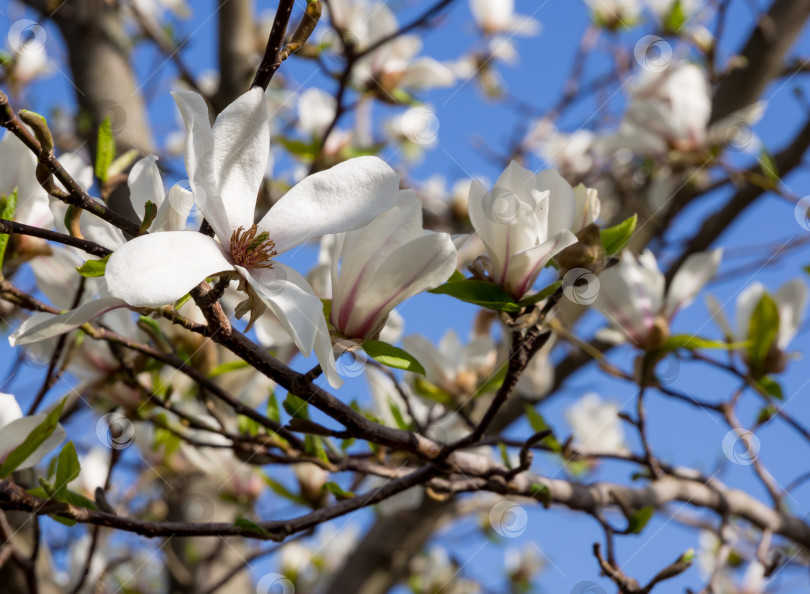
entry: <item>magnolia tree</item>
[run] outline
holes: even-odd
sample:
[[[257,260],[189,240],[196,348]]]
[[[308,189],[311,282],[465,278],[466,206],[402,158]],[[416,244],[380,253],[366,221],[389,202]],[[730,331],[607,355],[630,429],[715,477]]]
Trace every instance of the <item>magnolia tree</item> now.
[[[0,320],[9,344],[0,348],[0,592],[261,593],[687,592],[792,592],[807,591],[810,427],[805,363],[794,361],[810,344],[802,331],[807,302],[808,175],[801,170],[810,141],[806,76],[810,46],[801,36],[810,3],[659,0],[537,3],[508,0],[203,2],[128,0],[117,2],[24,0],[7,6],[0,20],[9,41],[0,72]]]

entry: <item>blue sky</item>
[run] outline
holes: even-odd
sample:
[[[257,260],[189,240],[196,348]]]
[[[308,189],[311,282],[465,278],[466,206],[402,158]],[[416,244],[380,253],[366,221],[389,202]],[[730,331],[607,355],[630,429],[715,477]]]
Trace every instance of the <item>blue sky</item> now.
[[[503,164],[493,162],[474,140],[480,138],[491,151],[502,152],[521,116],[510,107],[485,99],[475,81],[418,95],[435,109],[440,125],[438,143],[411,172],[411,179],[422,180],[436,173],[451,181],[472,176],[495,179]],[[517,66],[497,65],[511,94],[540,108],[550,107],[559,97],[589,14],[583,3],[569,0],[516,1],[517,12],[531,15],[544,25],[541,36],[514,39],[521,57]],[[755,278],[773,290],[787,280],[803,274],[802,267],[810,264],[810,255],[797,250],[775,263],[766,261],[766,248],[808,234],[794,219],[792,204],[770,195],[748,210],[720,239],[727,252],[721,273],[752,263],[751,271],[711,285],[709,291],[727,304],[726,309],[732,317],[736,294]],[[579,583],[588,579],[611,591],[610,582],[601,578],[590,551],[592,542],[603,539],[594,520],[562,510],[527,506],[529,522],[523,535],[502,545],[539,546],[549,561],[539,580],[541,592],[568,592]],[[720,445],[728,428],[707,413],[653,393],[648,396],[650,432],[654,448],[664,460],[714,473],[725,459]],[[618,538],[618,556],[625,570],[643,583],[667,563],[697,543],[696,534],[659,513],[641,535]],[[755,130],[766,148],[777,151],[803,121],[807,111],[794,95],[795,89],[809,90],[802,75],[773,83],[764,94],[769,108]],[[421,333],[437,341],[449,326],[465,336],[476,309],[444,297],[423,294],[402,307],[407,333]],[[462,573],[482,579],[496,591],[502,560],[500,546],[469,535],[476,532],[477,518],[462,520],[438,537],[459,560],[469,559]],[[593,366],[570,380],[542,411],[560,435],[567,435],[563,411],[586,391],[596,391],[632,412],[637,387],[596,372]],[[177,129],[177,113],[168,92],[173,89],[173,66],[143,44],[134,53],[140,79],[146,82],[155,133]],[[804,471],[808,445],[776,420],[760,430],[761,458],[783,487]],[[182,57],[195,73],[216,67],[214,1],[194,1],[192,19],[173,22],[178,36],[192,35]],[[467,4],[461,0],[446,14],[441,26],[424,34],[425,53],[440,60],[454,60],[479,41]],[[674,387],[706,400],[728,398],[736,382],[697,363],[682,363]],[[785,392],[785,411],[801,420],[810,418],[810,390],[805,361],[793,361],[780,379]],[[59,74],[30,87],[24,106],[48,115],[54,106],[72,109],[75,104],[70,83]],[[674,249],[664,250],[662,261],[678,253],[678,241],[695,233],[702,218],[723,204],[729,193],[724,189],[683,212],[672,236]],[[720,52],[721,63],[737,48],[752,26],[751,2],[732,2]],[[622,96],[618,94],[604,105],[600,97],[580,102],[558,123],[561,129],[572,132],[593,115],[592,124],[608,113],[621,114]],[[719,338],[721,333],[710,321],[701,295],[691,307],[677,315],[674,331]],[[293,58],[281,68],[294,89],[303,83],[332,92],[336,84],[316,71],[316,63]],[[750,467],[725,463],[719,476],[727,483],[768,500]],[[604,479],[627,483],[634,468],[621,463],[604,463],[588,480]],[[611,62],[605,54],[607,38],[604,34],[585,69],[585,81],[605,71]],[[46,23],[48,53],[56,65],[65,72],[64,50],[56,28]],[[395,0],[389,4],[405,23],[422,11],[427,2]],[[661,591],[678,591],[701,584],[695,567],[667,584]],[[787,504],[802,515],[810,511],[810,484],[788,496]],[[785,182],[793,195],[809,194],[810,176],[803,167]],[[12,388],[25,403],[27,389],[39,384],[37,369],[17,377]],[[534,470],[549,476],[565,476],[557,459],[537,456]],[[630,51],[637,40],[652,29],[644,25],[617,34],[618,40]],[[751,424],[759,408],[756,397],[748,393],[739,411],[744,423]],[[630,369],[634,354],[627,346],[611,353],[611,360],[624,369]],[[0,30],[7,30],[16,19],[33,16],[10,6],[0,18]],[[785,571],[776,577],[784,592],[799,591],[795,572]],[[791,345],[793,351],[808,352],[810,346],[806,325]],[[364,382],[352,381],[343,390],[348,399],[365,396]],[[1,374],[13,363],[13,354],[4,341],[0,346]],[[314,257],[314,249],[298,253],[292,262],[304,270]],[[808,55],[810,39],[805,31],[792,54]],[[602,319],[593,313],[582,326],[590,332],[602,325]],[[378,118],[400,110],[377,104],[373,111]],[[515,435],[526,435],[527,426],[521,422],[513,428]],[[740,153],[732,158],[738,164],[754,158]],[[538,170],[544,164],[534,156],[528,166]],[[273,10],[270,2],[257,1],[261,10]],[[678,514],[691,511],[686,505],[672,507]],[[258,565],[256,576],[268,571],[271,565]],[[368,523],[369,513],[357,517]]]

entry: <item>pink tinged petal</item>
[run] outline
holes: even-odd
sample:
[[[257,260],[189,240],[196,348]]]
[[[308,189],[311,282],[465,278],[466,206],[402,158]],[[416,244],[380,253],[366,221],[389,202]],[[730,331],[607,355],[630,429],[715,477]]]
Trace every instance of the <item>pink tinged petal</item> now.
[[[802,279],[794,279],[784,284],[777,292],[775,296],[778,306],[780,323],[778,341],[778,346],[784,350],[797,333],[802,322],[807,303],[808,294],[806,285]]]
[[[166,198],[160,206],[150,229],[152,232],[159,231],[176,231],[185,230],[188,218],[194,205],[194,198],[193,193],[177,184],[175,184],[169,191]]]
[[[67,333],[79,327],[97,317],[111,310],[128,306],[123,300],[113,297],[105,297],[97,300],[90,301],[74,309],[62,314],[56,315],[43,312],[38,312],[25,320],[9,338],[10,346],[24,345],[34,343]]]
[[[567,247],[578,242],[577,236],[568,230],[564,230],[551,239],[541,245],[514,255],[510,260],[509,267],[509,277],[506,284],[507,287],[517,299],[522,298],[532,287],[543,269],[554,256]]]
[[[0,461],[4,461],[9,453],[21,445],[32,431],[45,420],[47,413],[41,413],[15,420],[0,429]],[[65,438],[66,434],[64,428],[58,424],[52,434],[23,462],[16,468],[22,470],[33,467],[43,459],[47,454],[58,446]]]
[[[226,210],[219,192],[217,173],[214,167],[214,136],[211,128],[207,104],[201,96],[191,91],[177,91],[172,94],[181,112],[187,131],[185,147],[185,162],[191,188],[200,211],[219,237],[228,241],[233,230],[230,226]]]
[[[156,164],[157,156],[151,155],[141,159],[134,164],[128,178],[127,182],[130,192],[130,201],[139,221],[143,220],[145,213],[145,205],[147,201],[152,202],[157,207],[161,206],[164,196],[163,184],[159,169]]]
[[[22,411],[14,396],[12,394],[0,393],[0,430],[11,422],[22,417],[23,416]]]
[[[399,177],[391,167],[377,157],[358,157],[347,161],[321,172],[308,176],[289,191],[273,206],[258,225],[260,230],[268,232],[271,239],[275,241],[277,251],[281,254],[309,240],[330,233],[338,233],[355,230],[366,225],[383,212],[391,208],[397,199],[399,191]]]
[[[348,322],[348,318],[358,297],[374,279],[381,265],[393,251],[411,239],[422,235],[422,219],[421,202],[413,191],[400,191],[397,204],[362,229],[345,234],[342,239],[340,252],[335,252],[334,260],[340,259],[340,273],[334,266],[332,284],[338,287],[337,297],[333,297],[333,316],[337,321],[336,326],[345,326]]]
[[[105,276],[110,294],[135,307],[157,307],[173,303],[207,278],[233,269],[233,265],[226,257],[219,243],[207,236],[193,231],[175,231],[158,233],[138,237],[128,242],[112,254],[107,264]]]
[[[323,311],[323,303],[314,293],[304,277],[293,269],[276,261],[273,269],[255,269],[249,270],[238,266],[236,268],[247,280],[287,332],[297,347],[305,357],[309,357],[313,349],[330,384],[336,388],[342,385],[342,379],[338,376],[330,337]]]
[[[255,87],[239,97],[217,116],[212,129],[214,142],[213,163],[218,181],[219,194],[226,208],[227,217],[233,230],[241,226],[248,228],[253,224],[256,199],[266,172],[270,151],[270,130],[268,109],[263,90],[259,87]]]
[[[446,281],[455,270],[457,254],[449,234],[426,232],[424,235],[400,247],[384,262],[374,280],[363,294],[359,296],[346,327],[338,328],[351,338],[369,338],[376,335],[382,328],[389,312],[400,303],[417,294],[435,287]]]
[[[694,254],[687,258],[673,278],[666,297],[665,312],[666,317],[672,317],[676,312],[690,304],[705,285],[715,274],[720,264],[722,257],[722,249],[717,249],[710,252],[703,252]]]
[[[638,344],[643,342],[646,337],[648,326],[649,298],[637,294],[633,285],[633,277],[639,277],[638,265],[633,256],[629,252],[625,251],[619,264],[602,272],[599,276],[600,286],[594,306],[618,329],[623,331]]]

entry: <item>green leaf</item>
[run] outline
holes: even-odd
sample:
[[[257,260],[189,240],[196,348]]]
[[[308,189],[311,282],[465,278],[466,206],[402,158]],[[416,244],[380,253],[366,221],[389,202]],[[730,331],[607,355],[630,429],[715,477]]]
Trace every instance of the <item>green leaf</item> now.
[[[289,491],[283,484],[264,474],[264,480],[273,492],[282,497],[298,504],[306,505],[306,501],[300,496]]]
[[[556,281],[539,292],[535,294],[525,297],[518,302],[520,306],[524,307],[535,304],[546,299],[556,292],[562,286],[562,281]]]
[[[341,441],[341,445],[340,447],[343,452],[345,452],[356,442],[356,438],[349,438]]]
[[[319,149],[319,143],[312,141],[307,142],[282,138],[276,140],[278,140],[287,151],[296,156],[313,158]]]
[[[530,425],[535,433],[551,429],[541,414],[533,407],[529,403],[524,406],[525,413]],[[544,440],[554,452],[561,453],[562,451],[562,447],[559,442],[553,434],[547,436]]]
[[[498,446],[502,461],[504,465],[508,470],[512,470],[514,468],[508,452],[507,448],[505,444],[499,441]]]
[[[265,529],[261,526],[253,521],[243,517],[239,517],[235,520],[234,525],[240,527],[249,531],[265,537],[269,537],[270,533]]]
[[[5,460],[0,466],[0,478],[5,479],[21,464],[28,458],[49,438],[56,428],[65,402],[64,398],[60,403],[49,412],[41,423],[35,427],[22,443],[8,454]]]
[[[275,390],[271,388],[269,395],[267,408],[266,412],[266,416],[271,420],[275,422],[280,422],[280,412],[277,399],[275,394]]]
[[[766,148],[763,147],[758,158],[759,163],[762,169],[763,173],[774,186],[779,185],[780,177],[776,164],[773,158]]]
[[[769,395],[779,400],[784,400],[783,390],[780,384],[775,380],[769,376],[766,376],[758,380],[758,383],[763,390]]]
[[[243,360],[237,360],[224,363],[219,365],[209,372],[208,377],[212,379],[230,372],[243,369],[249,367],[249,363]]]
[[[411,355],[403,349],[378,340],[365,340],[362,345],[363,350],[372,358],[381,364],[392,368],[405,370],[423,375],[426,373],[424,367]]]
[[[399,429],[404,430],[410,430],[410,426],[404,419],[400,410],[394,403],[389,401],[389,408]]]
[[[286,411],[291,417],[305,419],[309,419],[308,404],[304,399],[292,394],[288,394],[283,404],[283,406]]]
[[[81,267],[77,267],[76,269],[81,276],[89,278],[104,277],[107,263],[111,254],[109,254],[100,260],[90,260],[85,262]]]
[[[552,497],[551,492],[548,486],[540,483],[531,483],[530,488],[531,496],[539,500],[544,508],[548,509],[551,505],[552,501]]]
[[[675,0],[670,11],[666,16],[664,20],[664,29],[668,32],[674,34],[680,32],[680,31],[686,22],[686,15],[684,11],[680,0]]]
[[[459,270],[455,270],[448,280],[447,279],[448,284],[450,282],[458,282],[466,280],[464,276]]]
[[[58,455],[55,478],[55,487],[58,492],[66,492],[68,484],[78,476],[81,468],[77,454],[72,440],[66,444]]]
[[[103,183],[107,182],[109,169],[115,159],[116,153],[115,142],[111,127],[111,120],[108,115],[102,122],[98,129],[97,146],[97,153],[95,167],[95,176]]]
[[[644,528],[652,517],[655,510],[653,506],[645,506],[638,510],[632,514],[628,524],[628,533],[637,534],[641,533]]]
[[[454,400],[451,394],[422,377],[416,376],[414,379],[414,391],[420,396],[438,403],[446,407],[454,406]]]
[[[122,155],[116,158],[107,169],[107,176],[110,177],[117,175],[124,172],[141,154],[135,149],[130,149]]]
[[[324,484],[323,488],[331,493],[338,499],[346,499],[354,497],[354,493],[345,490],[336,483],[334,482],[328,482]]]
[[[635,231],[638,217],[636,214],[626,219],[622,222],[614,226],[601,231],[601,237],[603,246],[607,255],[612,256],[618,254],[624,247],[632,236]]]
[[[777,412],[776,408],[772,405],[768,405],[759,410],[756,422],[759,425],[763,424],[769,421]]]
[[[427,292],[448,295],[462,301],[497,311],[516,312],[520,311],[521,307],[510,294],[498,285],[486,281],[474,280],[448,282]]]
[[[708,339],[686,334],[670,336],[663,346],[661,350],[669,351],[684,348],[689,350],[704,349],[711,349],[734,350],[747,346],[748,342],[727,343],[729,342]]]
[[[757,377],[763,373],[766,359],[778,335],[780,322],[778,308],[773,298],[766,293],[762,297],[753,311],[750,321],[748,337],[750,342],[748,348],[748,357],[753,375]]]
[[[16,187],[9,195],[0,197],[0,218],[7,220],[13,220],[16,209],[18,197],[18,191]],[[5,234],[0,234],[0,278],[2,278],[2,266],[6,249],[11,235]]]

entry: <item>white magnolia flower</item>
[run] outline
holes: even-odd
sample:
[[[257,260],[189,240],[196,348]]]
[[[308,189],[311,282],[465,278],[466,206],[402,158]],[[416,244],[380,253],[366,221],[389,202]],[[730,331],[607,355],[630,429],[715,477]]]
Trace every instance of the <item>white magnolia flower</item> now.
[[[470,190],[469,213],[472,224],[488,250],[492,281],[501,285],[518,300],[530,290],[541,271],[556,254],[578,241],[574,233],[598,217],[598,198],[584,187],[572,188],[555,170],[545,170],[535,174],[513,161],[497,180],[489,193],[480,182],[474,181]]]
[[[214,231],[215,238],[191,231],[153,233],[135,238],[116,250],[107,262],[106,277],[110,294],[136,307],[158,307],[176,301],[209,276],[236,273],[242,280],[255,316],[266,306],[277,317],[306,357],[314,349],[331,385],[340,385],[320,300],[300,273],[273,258],[320,235],[358,229],[389,208],[400,186],[397,174],[381,160],[372,156],[353,159],[328,170],[305,178],[280,199],[258,224],[254,224],[255,201],[265,175],[269,151],[268,112],[262,89],[254,88],[227,107],[211,127],[204,98],[192,92],[174,93],[187,127],[186,163],[196,203]]]
[[[524,142],[524,146],[532,150],[549,165],[553,167],[566,177],[573,176],[583,176],[592,170],[594,163],[593,151],[597,143],[595,135],[589,130],[581,129],[569,134],[558,131],[550,121],[543,119],[536,123]]]
[[[78,476],[69,485],[72,490],[82,494],[92,500],[95,498],[95,491],[97,487],[104,487],[109,472],[110,464],[110,450],[99,447],[94,447],[84,456],[80,460],[80,465],[81,469]]]
[[[599,276],[599,291],[594,305],[611,323],[617,332],[601,332],[601,337],[614,342],[621,342],[628,338],[638,347],[648,349],[658,348],[668,336],[670,321],[679,310],[689,305],[702,288],[716,274],[722,255],[722,250],[718,249],[713,251],[694,254],[687,259],[675,275],[665,295],[665,277],[659,269],[654,255],[647,249],[637,259],[628,251],[624,251],[618,264],[602,272]]]
[[[583,396],[566,411],[566,419],[571,427],[575,445],[583,452],[592,452],[607,453],[620,452],[624,450],[624,431],[621,420],[618,416],[619,407],[613,402],[605,402],[595,393],[588,393]]]
[[[375,91],[381,90],[386,93],[391,93],[398,89],[425,89],[451,86],[456,80],[451,69],[430,57],[417,57],[422,48],[422,41],[417,35],[401,35],[381,46],[362,58],[355,66],[355,83],[359,86],[366,86]],[[400,30],[395,14],[385,4],[360,2],[350,6],[348,0],[329,2],[333,12],[333,21],[351,32],[357,41],[359,51]]]
[[[778,355],[773,362],[775,366],[774,371],[781,371],[785,361],[785,354],[790,343],[798,332],[804,320],[808,299],[807,287],[803,279],[797,278],[783,284],[775,294],[770,294],[761,283],[755,282],[744,289],[738,296],[736,309],[737,327],[736,332],[731,326],[720,303],[711,295],[706,296],[707,305],[714,319],[723,330],[727,337],[736,343],[748,340],[752,316],[757,306],[767,293],[773,299],[777,307],[779,318],[779,324],[775,344],[778,350]]]
[[[311,136],[321,137],[325,132],[333,120],[336,112],[336,101],[332,95],[318,88],[310,88],[301,94],[298,100],[297,110],[298,114],[298,124],[301,130]]]
[[[456,248],[448,234],[423,231],[421,203],[413,190],[395,190],[396,204],[362,229],[339,235],[334,249],[332,263],[332,304],[330,320],[335,329],[347,338],[358,339],[376,338],[382,329],[391,310],[406,299],[444,283],[456,268]]]
[[[606,25],[610,28],[622,26],[627,27],[631,26],[638,21],[642,8],[640,0],[584,0],[586,5],[591,9],[594,19],[597,23]]]
[[[470,0],[470,8],[478,26],[485,35],[492,35],[506,33],[529,36],[537,35],[540,30],[540,23],[531,17],[514,14],[514,0]]]
[[[479,384],[489,378],[494,371],[497,354],[494,341],[488,336],[475,337],[466,345],[462,344],[456,332],[450,328],[445,334],[439,343],[438,347],[421,335],[406,336],[403,340],[403,347],[422,364],[426,372],[426,379],[452,394],[461,394],[469,396],[475,393]]]
[[[0,464],[4,461],[11,452],[21,445],[33,430],[44,421],[48,413],[44,412],[29,416],[23,416],[22,411],[14,396],[10,394],[0,393]],[[30,455],[20,464],[16,468],[16,470],[31,468],[41,461],[50,451],[54,449],[64,440],[66,433],[60,424],[55,429],[47,439]]]

